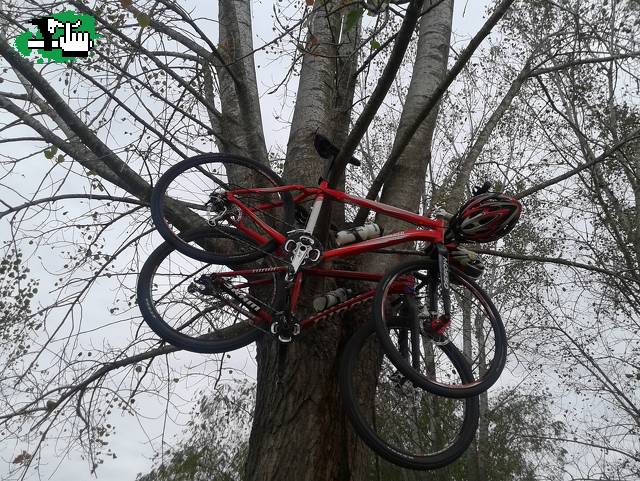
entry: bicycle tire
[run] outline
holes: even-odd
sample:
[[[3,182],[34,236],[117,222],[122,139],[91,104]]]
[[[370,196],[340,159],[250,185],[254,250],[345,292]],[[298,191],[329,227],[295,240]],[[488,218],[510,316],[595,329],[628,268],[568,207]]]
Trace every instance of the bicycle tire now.
[[[221,194],[231,186],[235,189],[285,185],[281,178],[268,167],[254,160],[229,154],[212,153],[195,156],[184,160],[168,169],[160,178],[152,190],[151,201],[151,213],[154,224],[164,240],[170,243],[180,252],[200,261],[220,264],[241,263],[255,260],[276,249],[279,244],[274,238],[261,245],[254,245],[252,252],[240,255],[203,248],[186,241],[180,230],[189,232],[189,226],[196,222],[211,222],[207,208],[213,192]],[[254,212],[280,232],[286,232],[294,228],[295,216],[294,202],[289,191],[271,194],[257,193],[247,193],[241,198],[247,205],[252,201],[262,205],[273,205],[269,212],[263,210]],[[249,229],[256,230],[257,224],[243,217],[239,222]],[[170,202],[178,212],[171,215],[167,206]],[[237,227],[237,224],[227,223],[226,227]]]
[[[220,265],[203,263],[181,253],[170,243],[164,242],[154,250],[144,264],[139,276],[137,286],[137,302],[145,321],[158,336],[176,347],[198,353],[215,353],[228,352],[245,346],[255,341],[269,327],[266,319],[264,327],[251,318],[266,318],[264,314],[269,309],[277,309],[284,298],[283,275],[278,272],[257,272],[251,275],[235,276],[229,275],[233,270]],[[240,237],[244,235],[229,228],[222,227],[213,231],[208,229],[191,232],[186,240],[204,240],[229,235]],[[224,279],[207,294],[194,290],[192,286],[198,286],[208,279]],[[258,267],[272,267],[274,261],[270,258],[265,258]],[[227,272],[227,277],[214,277],[222,271]],[[241,265],[247,268],[256,267],[251,265]]]
[[[339,383],[344,409],[355,431],[370,448],[382,458],[401,467],[416,470],[428,470],[441,468],[450,464],[460,457],[471,444],[478,426],[479,412],[479,397],[472,397],[456,400],[433,395],[406,382],[402,384],[399,378],[393,374],[394,368],[381,348],[374,323],[370,322],[360,328],[350,339],[345,347],[339,369]],[[441,347],[464,380],[471,380],[471,371],[462,354],[452,345]],[[388,327],[393,330],[406,330],[405,323],[393,323]],[[439,422],[443,423],[438,427],[432,427]],[[403,403],[409,399],[408,407]],[[441,415],[448,411],[448,416]],[[445,440],[443,436],[450,436]]]
[[[425,335],[424,324],[413,326],[420,330],[421,338],[445,342],[452,342],[466,357],[472,368],[473,382],[446,382],[446,368],[433,369],[434,362],[431,358],[431,353],[420,352],[420,362],[405,359],[395,346],[386,327],[386,318],[396,295],[391,287],[399,277],[419,279],[415,286],[428,284],[427,276],[434,275],[434,262],[421,260],[404,263],[396,266],[387,273],[378,285],[373,308],[373,315],[377,331],[386,354],[400,372],[420,387],[437,395],[458,398],[477,395],[487,390],[497,381],[505,366],[507,353],[507,343],[505,329],[499,314],[489,297],[475,282],[455,270],[450,270],[451,302],[451,323],[446,332],[446,337],[441,338]],[[411,295],[416,297],[426,318],[432,309],[428,307],[428,293],[419,293],[417,288]],[[469,314],[465,314],[465,308],[470,309]],[[426,350],[428,345],[423,341]],[[427,361],[431,367],[427,369]]]

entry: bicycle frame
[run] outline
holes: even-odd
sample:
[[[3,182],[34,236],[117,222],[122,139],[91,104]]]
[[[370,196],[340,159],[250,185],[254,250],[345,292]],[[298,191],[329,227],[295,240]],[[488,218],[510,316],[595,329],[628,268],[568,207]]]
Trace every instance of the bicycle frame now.
[[[409,229],[349,245],[328,250],[323,253],[319,261],[340,257],[355,255],[403,243],[415,241],[424,241],[436,244],[444,244],[445,225],[443,219],[433,219],[382,203],[350,195],[328,187],[328,182],[323,179],[318,187],[308,187],[301,185],[291,185],[279,187],[242,189],[227,192],[227,200],[235,205],[257,225],[280,244],[284,243],[287,237],[270,226],[257,216],[254,211],[265,210],[278,206],[278,203],[267,204],[252,208],[247,207],[236,196],[251,193],[276,193],[288,191],[301,191],[294,199],[294,203],[298,204],[313,196],[314,204],[304,231],[310,234],[314,231],[323,202],[325,198],[366,208],[413,224],[422,227],[422,229]],[[234,226],[262,245],[270,239],[237,222]]]
[[[374,288],[366,291],[344,301],[320,312],[311,315],[300,321],[300,326],[303,330],[313,326],[321,320],[349,310],[371,300],[375,297],[376,289]],[[314,276],[367,281],[370,282],[378,282],[382,279],[383,274],[370,273],[357,271],[352,271],[329,269],[311,267],[302,269],[302,273]],[[245,276],[249,278],[254,275],[276,272],[287,273],[287,266],[278,267],[237,270],[215,274],[220,277]],[[273,319],[270,314],[261,310],[252,316],[252,320],[259,325],[265,321],[269,322]],[[413,280],[407,279],[398,283],[394,288],[394,292],[402,292],[412,287]],[[261,281],[243,283],[240,287],[263,284],[263,281]]]
[[[448,312],[448,262],[441,257],[446,256],[445,239],[445,222],[441,219],[433,219],[382,203],[358,197],[330,188],[326,180],[322,178],[318,186],[289,185],[275,187],[239,189],[226,192],[227,199],[269,236],[263,235],[240,222],[234,222],[234,226],[261,245],[273,239],[282,246],[288,238],[256,216],[256,212],[263,211],[280,206],[281,202],[268,203],[251,208],[243,204],[239,196],[254,193],[273,194],[283,192],[299,192],[294,198],[294,203],[298,204],[313,197],[313,205],[304,232],[313,235],[324,200],[328,199],[361,207],[411,223],[419,227],[407,229],[357,243],[330,249],[322,253],[318,263],[329,259],[356,255],[403,243],[417,241],[425,241],[439,246],[438,257],[442,260],[437,264],[443,281],[446,300],[445,304]],[[295,315],[304,274],[328,277],[379,282],[383,275],[363,272],[301,267],[296,271],[291,283],[289,302],[289,313]],[[310,316],[300,322],[301,329],[315,325],[319,320],[350,309],[375,297],[375,289],[371,289],[319,313]],[[278,272],[287,272],[289,267],[284,266],[264,269],[233,271],[234,275],[245,275],[249,276],[253,273]],[[263,312],[256,316],[255,321],[265,321]]]

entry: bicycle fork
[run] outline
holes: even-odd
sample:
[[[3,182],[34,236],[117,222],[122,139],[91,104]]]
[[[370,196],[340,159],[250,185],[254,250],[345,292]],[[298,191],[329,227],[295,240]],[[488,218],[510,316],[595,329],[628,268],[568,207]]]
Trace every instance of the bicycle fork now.
[[[437,267],[430,278],[428,289],[429,296],[428,301],[428,317],[423,328],[433,339],[436,343],[441,342],[447,342],[444,334],[450,323],[451,317],[450,281],[449,270],[448,251],[443,245],[437,243]],[[439,311],[438,284],[440,287],[440,296],[442,300],[443,314]]]
[[[427,299],[424,306],[419,306],[415,295],[408,295],[403,297],[398,312],[398,317],[404,321],[406,328],[398,333],[398,348],[400,353],[411,365],[414,370],[420,371],[424,368],[429,371],[429,363],[422,367],[423,336],[428,336],[435,344],[444,344],[448,342],[445,332],[450,323],[451,315],[450,289],[448,255],[447,249],[441,245],[437,245],[437,263],[430,272],[426,286]],[[398,383],[403,384],[402,376],[398,374]],[[442,302],[443,313],[440,311],[440,298]],[[420,287],[413,284],[414,289]]]

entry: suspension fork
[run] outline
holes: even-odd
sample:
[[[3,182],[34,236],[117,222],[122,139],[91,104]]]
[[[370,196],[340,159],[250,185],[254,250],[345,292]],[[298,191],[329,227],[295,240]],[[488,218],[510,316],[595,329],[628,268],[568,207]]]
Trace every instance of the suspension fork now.
[[[428,304],[429,302],[429,312],[432,319],[439,314],[438,303],[438,284],[440,288],[441,295],[444,312],[438,326],[433,325],[430,327],[437,330],[442,329],[447,326],[451,318],[450,278],[449,263],[449,253],[445,246],[440,244],[436,244],[437,254],[437,264],[430,278],[428,289],[429,295]]]
[[[407,360],[411,355],[411,361],[412,367],[416,370],[420,370],[421,350],[421,333],[422,329],[417,302],[414,295],[405,295],[402,300],[402,304],[400,308],[399,316],[405,319],[409,333],[405,330],[401,330],[399,334],[399,349],[402,356]],[[411,344],[411,351],[408,353],[409,341]]]

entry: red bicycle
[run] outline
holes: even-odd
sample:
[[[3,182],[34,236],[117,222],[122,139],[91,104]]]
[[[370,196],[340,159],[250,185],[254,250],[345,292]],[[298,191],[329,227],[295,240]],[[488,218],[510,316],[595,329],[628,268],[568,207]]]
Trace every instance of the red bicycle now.
[[[156,249],[143,266],[138,283],[138,302],[147,324],[164,339],[181,348],[202,353],[228,352],[253,342],[264,332],[272,333],[283,342],[289,342],[307,328],[375,298],[374,316],[381,345],[396,368],[416,385],[439,395],[459,398],[477,395],[497,381],[506,361],[506,335],[500,316],[485,292],[465,272],[474,276],[481,274],[483,266],[457,247],[465,235],[472,240],[484,241],[503,236],[512,228],[520,214],[520,203],[501,194],[485,193],[472,198],[448,223],[444,218],[430,218],[385,204],[353,196],[329,187],[328,180],[337,148],[322,136],[316,136],[316,150],[327,162],[318,186],[287,185],[271,169],[253,160],[226,154],[208,154],[191,157],[170,168],[159,180],[152,193],[151,206],[153,221],[166,242]],[[327,199],[360,207],[405,221],[416,227],[347,245],[323,245],[314,233],[322,207]],[[324,267],[325,262],[374,251],[404,243],[428,244],[427,257],[397,266],[385,275]],[[326,309],[303,318],[298,317],[300,294],[304,280],[312,275],[373,284]],[[471,375],[461,379],[440,346],[454,344],[470,364]],[[195,220],[209,226],[184,235],[178,233]],[[406,329],[390,329],[399,317],[406,320]],[[482,218],[472,213],[479,208]]]

